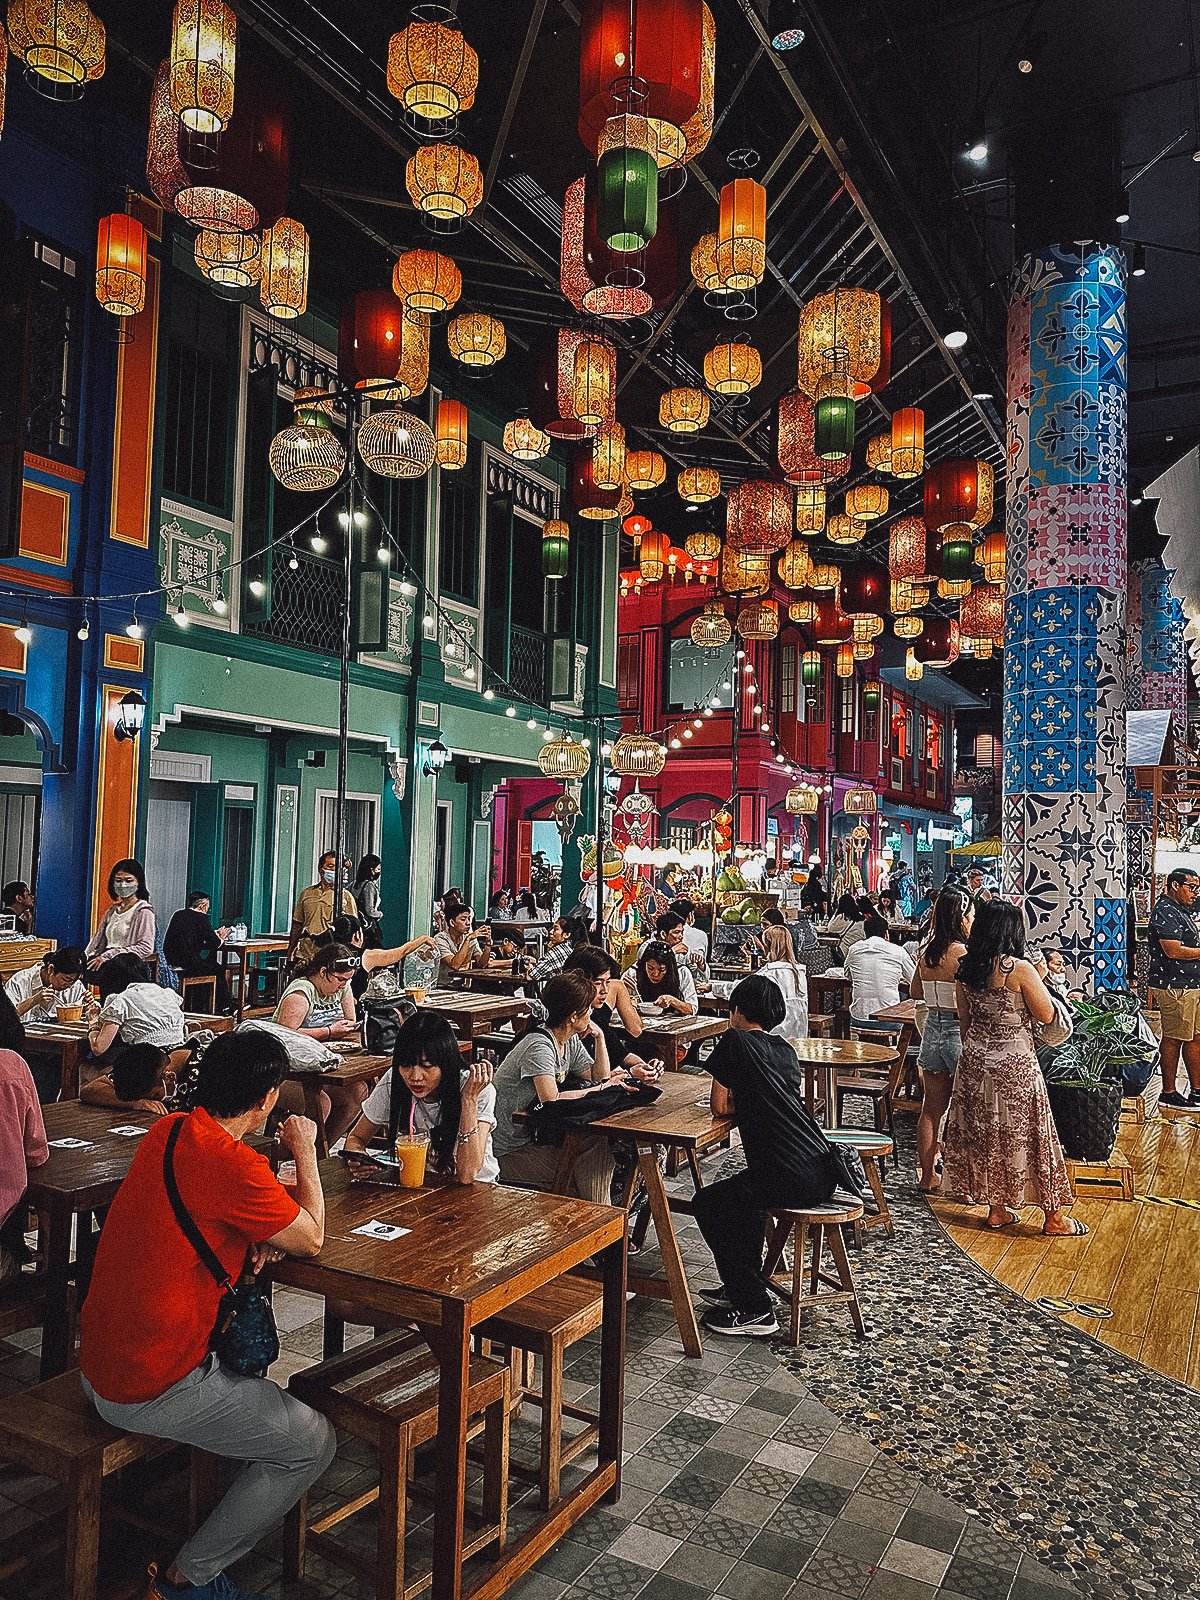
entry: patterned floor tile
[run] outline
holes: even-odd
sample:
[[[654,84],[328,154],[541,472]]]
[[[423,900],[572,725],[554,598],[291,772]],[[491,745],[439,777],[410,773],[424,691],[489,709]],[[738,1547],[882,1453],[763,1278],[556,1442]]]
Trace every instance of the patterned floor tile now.
[[[870,1567],[840,1553],[819,1548],[803,1568],[801,1574],[803,1581],[814,1586],[827,1589],[850,1600],[856,1600],[862,1593],[871,1575]]]

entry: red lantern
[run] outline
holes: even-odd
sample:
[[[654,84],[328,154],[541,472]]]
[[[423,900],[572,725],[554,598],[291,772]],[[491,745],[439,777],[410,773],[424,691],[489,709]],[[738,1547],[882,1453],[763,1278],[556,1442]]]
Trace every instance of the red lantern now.
[[[836,596],[822,596],[817,603],[817,612],[812,626],[813,638],[818,645],[831,646],[850,641],[854,627],[849,617],[844,614]]]
[[[962,635],[973,640],[985,638],[997,643],[1003,642],[1004,614],[1004,592],[997,586],[984,583],[975,585],[969,594],[961,600],[959,622]]]
[[[580,22],[580,79],[578,131],[586,148],[595,155],[602,128],[620,101],[621,90],[633,77],[646,92],[633,109],[641,116],[660,119],[679,129],[700,107],[703,46],[703,8],[699,0],[587,0]]]
[[[625,518],[623,524],[623,531],[636,542],[653,529],[651,519],[639,513],[634,512]]]
[[[562,328],[552,332],[541,349],[537,365],[535,384],[530,409],[530,417],[540,429],[561,440],[591,439],[596,431],[595,427],[583,424],[572,413],[574,394],[574,364],[576,348],[589,336],[583,330]]]
[[[992,515],[992,471],[988,464],[979,460],[957,458],[937,463],[927,468],[924,481],[924,519],[931,532],[939,532],[951,525],[983,527]]]
[[[363,290],[343,303],[339,329],[338,354],[338,371],[343,383],[354,386],[395,379],[402,355],[404,305],[390,290]]]
[[[734,550],[771,552],[784,549],[792,539],[792,510],[790,493],[786,484],[772,480],[749,480],[730,488],[727,499],[727,542]]]
[[[776,419],[776,446],[778,463],[786,481],[792,484],[811,483],[827,483],[841,477],[849,470],[851,459],[850,455],[829,459],[818,456],[815,450],[815,403],[801,390],[785,393],[779,400]]]
[[[215,141],[217,147],[214,162],[212,137],[203,138],[189,133],[178,124],[177,157],[187,179],[174,198],[175,209],[193,226],[217,231],[246,230],[272,225],[287,210],[290,161],[290,107],[273,80],[255,70],[253,61],[240,55],[237,64],[237,96],[228,125]],[[169,139],[162,157],[169,161]]]
[[[924,632],[914,640],[911,648],[916,660],[923,665],[936,669],[946,669],[958,659],[960,636],[959,625],[956,620],[942,617],[931,617],[927,622]]]
[[[591,520],[606,520],[616,516],[621,494],[621,486],[607,490],[601,489],[595,484],[593,458],[590,450],[583,449],[576,454],[573,471],[573,498],[575,506],[581,517]]]
[[[613,252],[600,237],[596,227],[596,199],[594,170],[568,187],[564,201],[559,281],[565,296],[579,311],[606,318],[621,319],[644,315],[670,301],[677,287],[677,206],[672,202],[660,202],[656,234],[642,251],[633,254]]]
[[[888,564],[891,577],[897,581],[910,581],[920,578],[924,573],[926,561],[927,530],[923,518],[914,515],[900,518],[889,528],[889,551]]]
[[[840,595],[841,607],[847,616],[866,615],[882,617],[886,609],[889,595],[888,575],[882,567],[872,562],[862,561],[849,566],[843,571]]]

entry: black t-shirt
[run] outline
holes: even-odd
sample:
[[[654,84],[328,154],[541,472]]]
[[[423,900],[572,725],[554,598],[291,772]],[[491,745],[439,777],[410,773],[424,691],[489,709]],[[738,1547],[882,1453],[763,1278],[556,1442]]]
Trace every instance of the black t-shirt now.
[[[193,909],[182,909],[173,914],[164,939],[164,953],[169,963],[184,970],[204,968],[215,969],[215,957],[220,943],[208,916]]]
[[[714,1079],[733,1094],[735,1119],[740,1130],[747,1169],[767,1193],[776,1190],[785,1195],[792,1181],[809,1179],[815,1170],[824,1170],[832,1158],[832,1147],[804,1107],[804,1072],[789,1044],[783,1038],[760,1031],[730,1031],[723,1033],[706,1064]]]

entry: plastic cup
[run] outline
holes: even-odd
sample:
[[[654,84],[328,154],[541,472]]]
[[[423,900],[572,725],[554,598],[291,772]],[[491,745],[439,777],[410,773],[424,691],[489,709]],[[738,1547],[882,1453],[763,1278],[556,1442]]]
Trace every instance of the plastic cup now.
[[[396,1157],[400,1164],[399,1182],[402,1187],[421,1188],[424,1182],[428,1144],[428,1138],[423,1135],[414,1135],[406,1139],[396,1141]]]
[[[424,1003],[427,990],[423,987],[418,986],[408,988],[408,994],[415,1004],[419,1006]]]
[[[64,1023],[79,1023],[82,1019],[82,1005],[57,1005],[56,1010],[57,1021]]]

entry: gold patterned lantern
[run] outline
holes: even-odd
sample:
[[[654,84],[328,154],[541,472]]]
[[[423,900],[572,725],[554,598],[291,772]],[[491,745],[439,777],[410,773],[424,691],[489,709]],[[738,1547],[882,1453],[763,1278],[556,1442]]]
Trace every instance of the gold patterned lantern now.
[[[101,218],[98,227],[95,289],[97,300],[104,310],[118,317],[137,315],[144,307],[147,276],[147,236],[143,224],[129,213],[120,212]]]
[[[810,624],[815,620],[817,613],[817,602],[812,599],[803,599],[789,604],[788,609],[789,620],[797,624]]]
[[[819,533],[824,529],[826,522],[826,490],[824,484],[802,483],[795,488],[795,524],[797,532],[808,535]]]
[[[907,652],[905,663],[905,678],[910,681],[920,681],[923,676],[924,669],[922,664],[915,655],[914,650],[910,647]]]
[[[644,778],[655,778],[663,771],[666,759],[665,753],[659,741],[645,734],[634,732],[621,735],[614,743],[608,759],[610,769],[623,777]]]
[[[194,247],[194,258],[199,269],[210,282],[230,288],[245,288],[259,280],[261,269],[261,239],[257,233],[218,232],[203,230],[197,236]]]
[[[195,229],[217,232],[249,232],[258,228],[259,216],[256,207],[247,199],[233,191],[206,184],[194,184],[190,182],[176,196],[175,207],[179,215]]]
[[[843,641],[837,645],[836,662],[836,673],[839,678],[848,678],[853,677],[855,669],[855,659],[853,642]]]
[[[503,324],[498,318],[482,312],[465,312],[454,318],[447,327],[447,345],[451,357],[463,365],[478,371],[486,370],[496,365],[506,354],[506,332]]]
[[[677,433],[694,433],[705,427],[709,421],[710,409],[709,397],[702,390],[689,387],[678,387],[667,391],[659,398],[659,424],[669,431]]]
[[[859,613],[852,616],[852,639],[854,643],[861,645],[869,644],[883,632],[884,625],[882,617],[872,614]]]
[[[719,473],[716,468],[700,466],[682,469],[677,477],[677,490],[681,499],[690,504],[705,504],[715,499],[721,494],[721,485]]]
[[[1006,536],[1003,531],[995,530],[987,535],[975,555],[975,561],[982,567],[985,577],[989,583],[1003,585],[1006,577]]]
[[[282,487],[300,492],[316,492],[330,489],[338,482],[346,466],[346,451],[332,429],[325,403],[316,401],[311,391],[298,390],[296,394],[295,423],[275,435],[269,448],[268,458],[270,469]]]
[[[815,400],[832,393],[827,384],[832,375],[850,381],[844,389],[848,397],[863,396],[880,383],[890,369],[890,310],[878,294],[860,289],[841,287],[815,297],[801,309],[798,328],[798,383]]]
[[[727,544],[737,550],[771,552],[784,549],[789,543],[792,535],[792,513],[790,492],[786,484],[771,479],[753,479],[731,487],[727,497]]]
[[[864,816],[877,814],[878,808],[878,798],[874,791],[864,786],[855,786],[846,791],[843,801],[843,809],[846,814]]]
[[[436,458],[436,442],[432,431],[424,421],[412,413],[397,409],[386,409],[374,413],[363,422],[358,433],[358,451],[365,465],[379,475],[399,479],[415,479],[429,472]]]
[[[865,535],[867,527],[866,523],[858,520],[845,513],[838,513],[829,519],[826,532],[830,543],[843,546],[861,542]]]
[[[914,585],[907,580],[891,578],[889,586],[889,607],[892,612],[898,615],[912,611],[914,607]]]
[[[170,102],[169,87],[169,60],[164,60],[157,69],[152,90],[149,118],[146,171],[152,193],[164,209],[173,209],[178,193],[188,186],[191,180],[179,156],[179,123]]]
[[[574,352],[571,397],[571,412],[586,428],[595,428],[612,417],[615,400],[616,361],[614,348],[606,339],[584,338],[576,344]]]
[[[624,483],[626,454],[625,429],[618,421],[605,422],[598,428],[593,447],[593,480],[597,488],[604,491],[616,490]]]
[[[852,656],[855,661],[866,661],[871,659],[875,652],[875,646],[873,640],[864,640],[854,639],[851,644]]]
[[[309,264],[309,238],[303,226],[297,220],[284,216],[264,231],[262,239],[261,268],[259,278],[261,303],[268,314],[286,320],[297,318],[306,311]]]
[[[665,576],[670,545],[666,535],[652,528],[643,533],[638,551],[639,568],[642,578],[647,582],[658,582]]]
[[[814,563],[811,576],[808,581],[810,587],[815,590],[825,592],[837,590],[840,586],[841,576],[840,568],[831,563]]]
[[[393,270],[393,291],[408,309],[426,315],[438,315],[450,309],[457,303],[462,291],[462,276],[457,266],[451,258],[433,250],[417,249],[404,252],[399,258]]]
[[[413,313],[407,313],[400,318],[400,351],[394,386],[396,399],[409,400],[423,393],[429,382],[430,334],[428,317]]]
[[[748,600],[739,610],[736,621],[737,631],[742,639],[748,641],[770,641],[778,636],[780,624],[778,601],[768,598]]]
[[[726,544],[722,549],[720,578],[721,586],[728,594],[755,595],[765,593],[770,585],[770,573],[769,554],[764,552],[739,551]]]
[[[442,121],[469,109],[473,105],[478,84],[478,56],[459,30],[437,22],[414,21],[390,38],[387,67],[387,87],[407,112],[430,121]]]
[[[737,178],[727,184],[721,189],[716,251],[717,264],[724,287],[733,290],[745,290],[755,287],[763,278],[766,262],[766,189],[751,178]]]
[[[691,273],[696,286],[708,294],[727,294],[733,291],[724,283],[717,261],[717,237],[715,233],[704,234],[693,248],[690,259]]]
[[[458,470],[466,465],[468,450],[468,414],[466,406],[458,400],[444,399],[438,403],[435,420],[435,458],[438,466],[446,470]]]
[[[706,603],[701,614],[692,620],[690,632],[691,641],[698,646],[711,649],[719,649],[728,644],[732,636],[732,627],[720,601]]]
[[[892,455],[892,436],[889,431],[872,436],[867,443],[865,457],[867,469],[887,471],[891,469]]]
[[[748,343],[739,340],[719,344],[706,354],[703,365],[705,382],[712,391],[719,394],[740,395],[747,393],[762,381],[762,362],[758,351]]]
[[[924,442],[925,436],[925,421],[923,409],[914,407],[907,407],[896,410],[892,419],[891,442],[891,472],[899,479],[910,479],[920,476],[924,470],[925,458]]]
[[[889,529],[888,567],[891,578],[898,580],[918,578],[924,574],[926,566],[927,529],[923,518],[918,515],[899,518]]]
[[[888,491],[882,485],[871,483],[861,483],[847,490],[845,497],[845,513],[859,521],[873,520],[885,514],[889,505]]]
[[[406,164],[405,175],[406,188],[415,207],[426,215],[448,222],[461,219],[474,211],[483,199],[483,182],[479,162],[475,156],[455,144],[433,144],[420,147]]]
[[[665,461],[659,452],[651,450],[626,452],[626,480],[631,490],[645,491],[657,488],[665,481],[666,471]]]
[[[777,570],[780,581],[788,589],[797,590],[806,586],[810,579],[813,567],[807,544],[801,540],[793,540],[779,558],[777,564]]]
[[[544,743],[537,756],[539,767],[544,776],[566,781],[579,779],[586,775],[591,765],[591,751],[568,733],[564,732],[559,738]]]
[[[82,0],[9,0],[7,49],[24,62],[30,84],[37,89],[40,81],[51,87],[41,91],[53,98],[72,98],[82,93],[86,82],[100,78],[105,70],[105,27]],[[0,106],[0,126],[3,118]]]
[[[686,552],[696,560],[708,562],[717,560],[721,552],[721,540],[715,532],[702,530],[693,530],[686,535],[684,543]]]
[[[818,796],[815,789],[807,785],[790,787],[785,796],[785,810],[792,815],[815,815],[818,809]]]
[[[504,427],[502,441],[504,451],[516,460],[536,460],[546,456],[550,446],[549,435],[540,430],[526,417],[518,417]]]
[[[225,130],[234,108],[237,19],[232,9],[221,0],[175,0],[170,49],[169,88],[171,105],[185,129],[207,136]]]
[[[903,638],[917,638],[924,630],[924,621],[920,616],[909,614],[898,615],[893,622],[893,632],[896,637]]]

